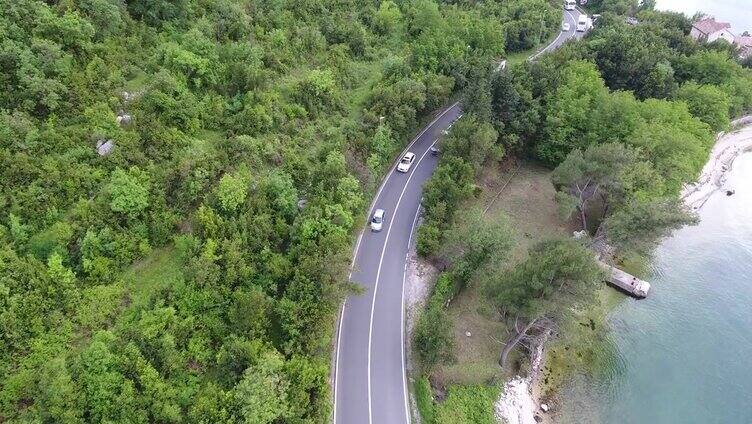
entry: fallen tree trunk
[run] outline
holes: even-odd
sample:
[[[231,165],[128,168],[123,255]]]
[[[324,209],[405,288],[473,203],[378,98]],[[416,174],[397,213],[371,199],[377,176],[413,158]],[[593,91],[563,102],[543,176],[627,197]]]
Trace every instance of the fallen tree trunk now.
[[[528,323],[525,327],[512,338],[505,345],[501,353],[499,361],[499,364],[503,369],[506,363],[507,358],[512,349],[524,338],[529,330],[535,325],[539,318],[535,318]]]

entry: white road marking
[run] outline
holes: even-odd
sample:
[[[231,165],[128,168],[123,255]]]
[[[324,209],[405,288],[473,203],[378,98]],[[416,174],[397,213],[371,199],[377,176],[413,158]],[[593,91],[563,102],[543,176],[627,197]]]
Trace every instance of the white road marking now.
[[[560,31],[558,36],[548,45],[545,48],[529,58],[528,60],[531,61],[535,60],[536,58],[546,52],[553,45],[559,40],[564,33],[564,31]]]
[[[355,260],[357,256],[361,242],[363,234],[363,229],[359,234],[357,239],[353,257],[353,260],[351,264],[349,273],[348,277],[348,281],[352,279],[353,269],[354,271]],[[369,209],[368,218],[369,219],[371,219],[371,212]]]
[[[371,361],[373,321],[376,300],[378,291],[381,270],[383,263],[385,253],[392,227],[394,221],[398,215],[398,210],[404,195],[412,177],[416,173],[412,171],[404,185],[396,204],[395,209],[392,215],[394,218],[390,220],[381,253],[377,270],[376,278],[372,300],[368,342],[368,375],[367,373],[368,386],[369,423],[373,422],[372,417],[371,371]],[[425,157],[435,143],[434,141],[423,154],[418,161],[415,168],[417,169],[420,163]],[[405,399],[408,394],[404,393]],[[404,343],[403,345],[403,356],[404,354]],[[404,360],[403,362],[403,373],[404,371]]]
[[[460,102],[455,102],[443,111],[432,121],[414,138],[397,158],[401,158],[418,140],[421,136],[438,122],[444,115],[457,106]],[[337,347],[337,352],[335,356],[337,363],[335,364],[334,387],[335,396],[334,399],[334,412],[333,423],[337,424],[337,417],[336,413],[337,407],[337,395],[339,355],[341,348],[341,336],[338,334]],[[393,173],[390,165],[390,170],[386,177],[383,181],[369,207],[368,214],[369,220],[377,201],[386,184]],[[363,234],[363,230],[360,231],[353,254],[353,260],[351,264],[348,279],[351,280],[354,266],[356,261]],[[343,302],[343,310],[340,319],[339,327],[341,327],[345,312]],[[369,418],[370,416],[370,382],[369,384]],[[370,319],[372,320],[372,314]]]
[[[405,259],[405,268],[403,274],[402,285],[401,332],[402,354],[403,389],[405,400],[406,423],[410,424],[410,418],[407,383],[405,344],[405,321],[404,317],[405,309],[405,298],[404,294],[405,288],[405,281],[409,258],[413,234],[414,234],[421,208],[421,205],[419,204],[415,215],[408,240],[408,250]]]
[[[343,303],[340,315],[340,320],[338,328],[337,339],[337,347],[338,345],[335,361],[335,367],[334,398],[335,400],[333,410],[334,418],[334,422],[336,422],[337,410],[337,405],[336,401],[337,395],[338,385],[336,380],[339,374],[338,372],[339,362],[339,355],[340,351],[339,349],[341,338],[342,333],[343,317],[345,312],[347,301],[347,297]]]

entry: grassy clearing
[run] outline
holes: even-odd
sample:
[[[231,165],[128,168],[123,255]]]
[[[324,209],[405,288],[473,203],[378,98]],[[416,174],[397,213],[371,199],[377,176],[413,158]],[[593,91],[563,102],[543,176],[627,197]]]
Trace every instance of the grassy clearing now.
[[[124,87],[126,91],[133,93],[138,91],[145,87],[149,76],[144,71],[140,71],[134,75],[131,79],[126,82]]]
[[[538,242],[554,237],[571,235],[576,228],[559,218],[554,198],[555,190],[550,181],[550,169],[524,161],[520,166],[505,170],[495,167],[487,167],[479,179],[482,194],[472,201],[471,207],[486,207],[496,198],[488,212],[489,216],[509,220],[514,233],[515,244],[509,261],[510,265],[524,260],[528,249]],[[453,363],[440,366],[434,376],[448,387],[496,387],[509,376],[503,374],[497,363],[503,341],[510,331],[486,301],[480,287],[471,284],[451,302],[448,313],[453,322],[455,345]],[[558,338],[549,341],[543,369],[540,391],[544,397],[553,396],[573,371],[597,373],[603,370],[613,352],[613,347],[608,337],[608,313],[625,297],[604,284],[598,295],[600,301],[558,330]],[[528,359],[517,349],[510,356],[510,363],[525,366]],[[636,258],[632,267],[637,268],[641,263]]]
[[[500,389],[482,385],[474,385],[472,386],[454,386],[449,389],[446,399],[440,404],[436,406],[435,422],[428,424],[496,424],[497,422],[494,416],[493,407],[488,407],[494,404],[500,393]]]
[[[84,347],[94,332],[112,328],[127,311],[143,306],[147,303],[151,294],[155,291],[173,284],[182,279],[182,266],[177,252],[173,246],[153,250],[149,256],[131,265],[116,282],[109,284],[96,285],[83,289],[82,298],[76,313],[76,320],[79,325],[75,338],[75,349]]]
[[[159,289],[171,285],[178,281],[183,277],[182,270],[182,266],[177,252],[173,246],[153,250],[149,256],[131,265],[124,273],[122,278],[130,292],[132,300],[135,305],[142,304],[147,301],[150,294]]]
[[[523,63],[526,60],[538,50],[538,48],[522,51],[509,54],[506,58],[507,62],[507,66],[515,65]]]
[[[554,197],[555,190],[550,181],[550,170],[531,163],[522,163],[519,168],[502,170],[498,167],[487,167],[479,179],[482,194],[472,201],[470,207],[486,207],[496,198],[488,212],[488,216],[509,220],[514,232],[515,246],[511,254],[510,262],[515,263],[525,258],[528,248],[537,242],[551,237],[569,234],[570,228],[557,215]],[[454,324],[455,350],[455,362],[439,367],[436,374],[448,385],[458,384],[463,385],[498,383],[504,379],[497,362],[503,340],[508,336],[508,330],[485,300],[481,288],[474,285],[470,285],[455,298],[449,308],[449,314]]]

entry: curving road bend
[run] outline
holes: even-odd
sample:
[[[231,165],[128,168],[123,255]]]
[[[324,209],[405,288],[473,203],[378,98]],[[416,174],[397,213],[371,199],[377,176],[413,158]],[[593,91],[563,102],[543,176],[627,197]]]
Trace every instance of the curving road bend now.
[[[563,10],[563,22],[569,23],[570,27],[569,31],[561,31],[555,39],[547,46],[530,57],[529,60],[534,60],[545,53],[556,49],[571,39],[581,39],[587,32],[576,32],[576,28],[579,17],[582,13],[578,9],[571,11],[567,10]]]
[[[350,280],[363,287],[363,294],[349,296],[343,304],[337,334],[334,382],[334,424],[407,424],[411,421],[405,368],[404,295],[403,291],[408,252],[418,217],[423,185],[436,168],[439,159],[428,151],[443,133],[462,114],[459,103],[455,103],[445,109],[411,141],[406,150],[415,153],[416,158],[408,173],[396,173],[392,167],[378,191],[369,211],[369,219],[374,209],[381,208],[387,212],[382,232],[372,232],[367,228],[362,232],[356,244]],[[574,31],[579,12],[565,11],[564,17],[573,27],[567,32],[563,32],[549,45],[530,59],[556,48],[571,38],[585,35]]]

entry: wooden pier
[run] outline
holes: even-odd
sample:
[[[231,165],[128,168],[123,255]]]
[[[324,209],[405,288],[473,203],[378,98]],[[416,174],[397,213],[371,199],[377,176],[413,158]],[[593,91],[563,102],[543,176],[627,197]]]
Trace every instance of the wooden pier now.
[[[640,279],[628,273],[610,265],[601,262],[601,264],[607,272],[606,280],[609,284],[639,299],[645,298],[648,294],[650,289],[650,283]]]

